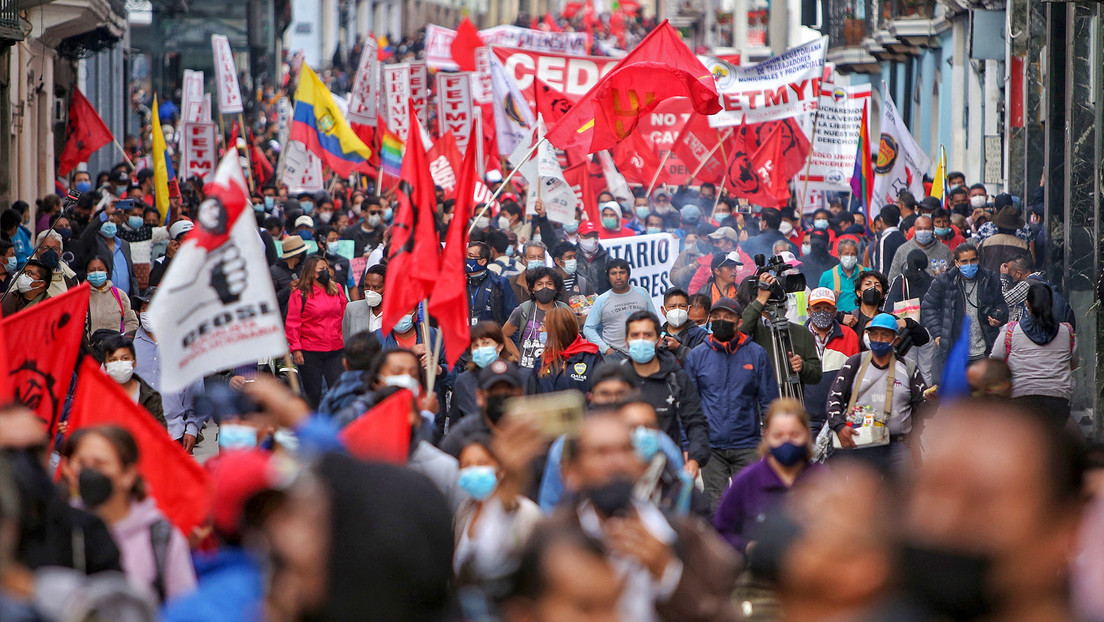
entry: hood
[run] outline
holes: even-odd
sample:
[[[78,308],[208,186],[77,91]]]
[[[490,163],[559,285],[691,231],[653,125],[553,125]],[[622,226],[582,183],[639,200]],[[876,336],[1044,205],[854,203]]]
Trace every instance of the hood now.
[[[1031,341],[1038,345],[1046,345],[1055,339],[1059,330],[1059,326],[1056,322],[1053,326],[1048,327],[1035,321],[1033,317],[1025,313],[1020,319],[1019,324],[1021,328]]]
[[[681,366],[675,354],[665,349],[657,350],[657,358],[660,364],[660,368],[652,377],[659,375],[665,376],[672,372],[679,370]]]
[[[116,539],[121,541],[134,537],[144,537],[148,539],[149,526],[160,519],[164,518],[163,514],[157,509],[155,501],[151,496],[143,500],[132,502],[127,516],[113,526],[111,530]]]
[[[364,380],[364,372],[359,370],[344,371],[340,377],[338,383],[334,386],[332,390],[334,398],[339,399],[351,395],[357,395],[365,393],[367,390]]]
[[[566,348],[563,350],[562,355],[565,360],[576,354],[585,353],[594,354],[598,354],[599,350],[598,346],[584,339],[582,335],[577,335],[576,339]]]

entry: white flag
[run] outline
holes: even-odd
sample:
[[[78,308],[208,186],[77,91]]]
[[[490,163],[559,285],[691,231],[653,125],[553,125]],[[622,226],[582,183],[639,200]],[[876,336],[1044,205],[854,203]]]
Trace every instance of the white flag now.
[[[908,190],[916,197],[920,198],[924,197],[923,177],[932,165],[930,159],[922,150],[913,138],[901,118],[884,82],[883,84],[883,108],[878,156],[874,166],[875,178],[870,209],[870,218],[876,217],[883,205],[895,203],[899,192]]]
[[[537,121],[532,132],[528,134],[528,138],[519,144],[509,158],[510,164],[526,179],[530,186],[527,195],[527,214],[534,214],[536,201],[540,200],[544,203],[547,217],[554,222],[566,223],[575,221],[578,201],[574,191],[565,179],[554,147],[544,137],[546,129],[542,118]],[[534,154],[525,160],[526,154],[536,140],[542,142]]]
[[[211,35],[211,40],[216,71],[220,114],[235,114],[243,111],[243,103],[239,86],[236,67],[227,37],[223,35]]]
[[[196,226],[176,253],[150,306],[150,320],[161,350],[162,392],[177,392],[207,374],[287,353],[288,349],[281,315],[253,211],[249,206],[247,186],[235,151],[230,151],[221,161],[208,188],[207,199],[199,206]]]
[[[511,154],[517,147],[530,134],[535,123],[532,112],[513,80],[508,77],[504,67],[495,55],[489,54],[496,136],[500,155],[505,156]]]
[[[634,196],[627,182],[624,177],[618,170],[608,150],[604,150],[597,153],[602,166],[604,176],[607,186],[608,191],[617,199],[626,199],[632,201]]]
[[[304,144],[299,141],[290,141],[286,144],[283,164],[284,168],[280,179],[288,188],[289,194],[297,194],[303,192],[315,192],[324,189],[322,164],[321,160],[308,150]]]

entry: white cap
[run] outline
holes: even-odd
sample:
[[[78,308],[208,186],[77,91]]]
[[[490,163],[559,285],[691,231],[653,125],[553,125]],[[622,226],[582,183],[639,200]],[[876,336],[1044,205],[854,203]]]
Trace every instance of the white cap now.
[[[787,265],[795,266],[801,265],[802,262],[798,260],[794,254],[790,251],[783,251],[785,252],[779,253],[779,255]]]
[[[487,183],[501,183],[503,179],[501,172],[497,170],[493,169],[485,173],[485,179]]]
[[[828,302],[834,305],[836,304],[836,297],[834,291],[825,287],[819,287],[811,290],[809,297],[809,306],[822,302]]]
[[[314,228],[314,221],[310,216],[306,215],[301,215],[297,217],[294,223],[294,227],[297,228],[303,226]]]
[[[194,226],[193,222],[189,220],[178,220],[170,225],[168,231],[171,239],[175,240],[182,234],[192,230]]]

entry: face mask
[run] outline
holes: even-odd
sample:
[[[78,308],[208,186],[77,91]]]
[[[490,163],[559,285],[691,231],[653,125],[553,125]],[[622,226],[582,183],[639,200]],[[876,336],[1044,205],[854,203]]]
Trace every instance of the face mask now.
[[[75,190],[78,192],[83,193],[87,192],[91,190],[91,183],[87,181],[80,181],[75,184]]]
[[[825,219],[815,219],[813,225],[814,225],[814,229],[819,230],[827,230],[829,226],[829,221]]]
[[[139,315],[139,319],[141,324],[148,329],[151,327],[150,317],[148,312],[141,312]]]
[[[119,384],[123,384],[129,381],[133,375],[134,361],[120,360],[106,363],[104,367],[107,374]]]
[[[90,467],[83,467],[80,472],[78,479],[78,493],[85,509],[92,510],[103,504],[111,497],[113,490],[113,483],[107,476],[98,470]]]
[[[666,319],[669,325],[678,328],[684,325],[688,319],[688,310],[680,309],[672,309],[666,312]]]
[[[988,587],[992,564],[989,558],[923,547],[905,545],[901,552],[904,592],[918,602],[922,602],[937,616],[951,620],[971,620],[987,618],[994,608],[993,598]]]
[[[328,285],[331,279],[331,275],[328,271],[324,271],[316,275],[316,281],[324,287]]]
[[[384,210],[383,219],[387,222],[391,222],[393,217],[393,208],[389,207]],[[487,227],[482,227],[485,228]]]
[[[655,358],[656,354],[656,343],[646,339],[628,340],[628,347],[630,358],[635,362],[641,364],[646,364]]]
[[[490,222],[488,217],[479,217],[474,220],[474,224],[476,229],[484,230],[490,227]]]
[[[457,485],[474,500],[481,501],[485,499],[493,492],[497,485],[497,476],[494,468],[490,466],[470,466],[459,470]]]
[[[72,228],[55,228],[55,231],[62,237],[63,241],[67,241],[71,238],[72,234]]]
[[[263,199],[263,203],[266,210],[270,210],[274,208],[275,202],[275,197],[265,196]]]
[[[573,235],[578,231],[579,225],[579,221],[571,221],[563,224],[563,228],[566,233]]]
[[[89,283],[95,287],[101,287],[107,282],[107,273],[104,271],[94,271],[87,274],[87,279]]]
[[[485,368],[493,362],[498,359],[498,351],[496,346],[482,346],[472,350],[472,361],[481,369]]]
[[[113,222],[105,222],[101,227],[99,231],[100,235],[104,237],[109,239],[114,238],[117,233],[117,225]]]
[[[133,216],[129,216],[127,222],[128,226],[132,229],[136,230],[141,228],[143,226],[144,222],[141,217]]]
[[[219,426],[218,443],[221,449],[228,450],[246,450],[257,446],[257,434],[256,429],[248,425],[228,423],[224,423]]]
[[[381,223],[381,216],[377,214],[370,214],[367,219],[367,223],[369,227],[374,228],[378,227]]]
[[[935,227],[934,230],[936,236],[942,237],[946,237],[950,235],[952,231],[950,227]]]
[[[715,320],[711,322],[712,335],[720,342],[730,342],[736,335],[735,323],[727,320]]]
[[[309,201],[301,201],[300,206],[304,214],[310,214],[313,209],[313,203]]]
[[[960,184],[953,184],[949,186],[949,192],[953,192],[957,190],[963,186]]]
[[[649,208],[645,206],[646,207],[636,207],[635,212],[636,216],[641,220],[645,220],[650,212]]]
[[[302,240],[307,241],[312,240],[312,231],[308,229],[305,229],[298,232],[298,234]]]
[[[615,217],[603,217],[601,220],[603,227],[611,231],[619,229],[619,220]]]
[[[542,288],[544,289],[537,290],[533,293],[533,297],[539,304],[549,304],[556,298],[556,290],[551,288]]]
[[[779,230],[783,235],[788,237],[793,231],[793,226],[790,222],[786,221],[782,221],[780,225]]]
[[[841,265],[847,270],[851,270],[857,265],[858,257],[856,256],[841,256],[840,261]]]
[[[662,229],[658,227],[647,227],[646,229],[646,233],[649,234],[657,234],[662,232]]]
[[[721,222],[732,215],[728,212],[716,212],[714,215],[714,221]]]
[[[594,238],[581,238],[579,241],[580,248],[586,252],[591,254],[595,253],[598,249],[599,244],[598,239]]]
[[[826,329],[833,325],[835,314],[829,311],[812,311],[810,314],[810,318],[813,325],[821,329]]]
[[[509,218],[505,216],[500,216],[497,221],[499,230],[505,230],[511,228],[511,222]]]
[[[126,185],[118,185],[114,186],[116,196],[121,196],[127,192],[128,186]]]
[[[862,302],[867,305],[876,306],[880,304],[882,300],[882,295],[876,288],[870,287],[862,292]]]
[[[915,238],[918,244],[925,246],[929,245],[932,241],[935,233],[931,230],[916,230],[915,234]]]
[[[17,269],[18,265],[17,257],[14,256],[6,258],[5,267],[6,271],[10,274],[14,273]]]
[[[869,345],[870,350],[876,357],[884,357],[890,354],[893,350],[893,346],[892,342],[883,342],[870,340]]]
[[[563,261],[563,270],[568,274],[575,274],[577,267],[577,259],[572,259]]]
[[[713,251],[713,247],[707,239],[700,239],[694,244],[697,252],[704,254],[710,253]]]
[[[29,275],[23,272],[16,281],[17,290],[22,293],[30,292],[34,287],[35,280]]]
[[[381,304],[382,300],[382,296],[380,293],[370,290],[366,290],[364,293],[365,299],[367,303],[370,308],[376,308]]]
[[[807,458],[807,445],[796,445],[790,442],[786,442],[779,446],[770,448],[770,454],[782,465],[787,467],[795,465],[803,461]]]
[[[254,203],[253,206],[254,211],[259,214],[264,212],[265,210],[263,203]]]
[[[394,326],[393,331],[397,333],[407,333],[413,326],[413,322],[412,315],[408,314],[399,319]]]
[[[508,257],[513,257],[515,254],[515,248],[512,246],[508,246],[505,251],[504,254]]]
[[[403,374],[402,375],[390,376],[383,378],[384,385],[390,387],[397,387],[411,391],[416,396],[420,394],[421,390],[420,382],[415,377]]]
[[[637,426],[632,433],[632,441],[635,452],[644,462],[650,462],[655,455],[660,451],[660,442],[659,431],[643,426]]]
[[[488,395],[485,399],[486,406],[485,409],[488,420],[493,424],[497,424],[505,414],[505,405],[506,401],[511,396],[503,395]]]
[[[625,477],[621,476],[605,484],[587,489],[581,495],[590,501],[594,507],[602,516],[611,517],[624,514],[632,505],[633,481]]]
[[[479,262],[479,260],[473,259],[466,259],[465,263],[465,267],[467,274],[471,275],[475,275],[480,273],[485,269]]]
[[[978,264],[966,264],[959,267],[960,271],[964,277],[971,280],[975,278],[977,274],[978,270]]]
[[[331,221],[333,214],[332,212],[320,212],[319,215],[320,220],[324,223],[328,223]]]
[[[812,252],[811,251],[811,245],[807,243],[801,245],[801,254],[803,255],[807,255]]]
[[[976,195],[970,198],[970,203],[971,207],[975,208],[980,208],[984,207],[987,203],[987,197],[983,195]]]

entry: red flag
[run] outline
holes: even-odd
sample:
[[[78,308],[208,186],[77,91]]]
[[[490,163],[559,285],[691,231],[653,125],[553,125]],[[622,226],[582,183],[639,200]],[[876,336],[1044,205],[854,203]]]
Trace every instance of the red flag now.
[[[138,469],[158,507],[168,520],[187,535],[208,517],[211,492],[209,475],[165,430],[146,410],[134,402],[121,386],[106,375],[92,357],[85,357],[80,369],[69,422],[69,433],[84,428],[101,425],[116,425],[124,428],[134,437],[139,449]]]
[[[55,429],[62,404],[68,392],[80,347],[89,305],[89,285],[83,284],[60,295],[33,306],[4,319],[0,324],[0,330],[7,338],[9,376],[5,379],[16,400],[34,411],[42,421],[48,425],[52,436]],[[13,291],[10,296],[20,295]]]
[[[383,334],[390,333],[395,323],[403,316],[412,311],[419,302],[429,296],[436,284],[440,262],[440,246],[435,224],[436,195],[427,157],[422,145],[420,123],[411,123],[406,149],[402,161],[400,182],[396,196],[398,207],[395,215],[385,287],[387,294],[384,298],[381,317]],[[413,100],[408,100],[410,119],[417,119]]]
[[[250,159],[252,172],[256,181],[256,186],[259,187],[263,185],[271,178],[275,171],[273,166],[260,148],[253,142],[254,138],[252,129],[249,130],[250,142]]]
[[[810,143],[804,133],[791,117],[776,123],[773,130],[766,138],[752,158],[752,162],[766,191],[774,196],[780,206],[788,202],[790,195],[788,183],[801,169],[810,151]]]
[[[456,200],[446,239],[446,245],[442,256],[440,278],[430,300],[428,308],[429,314],[437,320],[442,336],[449,366],[454,365],[459,358],[470,346],[470,329],[469,306],[465,265],[467,249],[467,232],[474,205],[475,186],[478,180],[477,165],[477,143],[474,136],[469,141],[456,188]]]
[[[552,32],[561,32],[562,30],[550,13],[546,12],[543,23],[547,31]]]
[[[695,179],[700,182],[721,183],[727,163],[726,158],[740,147],[739,139],[735,137],[736,132],[729,130],[721,130],[709,127],[707,116],[694,113],[689,118],[673,144],[672,151],[689,169],[688,174],[698,170]],[[722,136],[725,136],[724,146],[718,146]]]
[[[661,102],[671,97],[689,97],[694,110],[702,114],[712,114],[721,110],[713,77],[681,39],[673,27],[665,21],[656,28],[586,94],[548,131],[547,138],[557,147],[564,150],[579,150],[589,153],[611,148],[635,129],[641,114],[651,111]]]
[[[427,155],[431,174],[435,185],[440,187],[444,190],[446,198],[453,198],[457,187],[458,176],[462,161],[462,157],[459,151],[454,134],[447,132],[440,136]]]
[[[236,120],[232,122],[231,135],[226,147],[227,150],[232,149],[236,150],[237,148],[236,144],[238,136],[238,125]],[[223,154],[225,154],[225,150]]]
[[[451,45],[451,52],[453,60],[457,63],[459,71],[477,71],[475,55],[477,49],[485,45],[480,36],[477,28],[468,17],[464,17],[457,29],[456,35]]]
[[[558,122],[571,108],[573,104],[566,94],[553,88],[538,77],[535,77],[533,87],[535,110],[539,115],[543,115],[546,124],[552,124]]]
[[[610,33],[618,39],[618,43],[621,49],[627,49],[626,38],[626,31],[624,14],[620,11],[616,11],[611,14],[609,19]]]
[[[631,133],[628,138],[617,145],[612,153],[617,168],[629,183],[637,183],[646,187],[650,185],[660,167],[660,160],[639,130]],[[664,183],[668,176],[661,172],[656,183]]]
[[[410,420],[413,409],[413,395],[408,389],[401,389],[381,402],[345,427],[339,435],[348,452],[359,459],[405,465],[409,455],[411,428]]]
[[[87,160],[98,149],[113,141],[113,136],[95,109],[80,91],[74,88],[68,113],[67,134],[66,145],[60,157],[57,175],[62,176],[67,174],[78,164]]]
[[[592,191],[591,183],[592,177],[589,170],[589,163],[585,161],[564,170],[564,179],[571,185],[583,207],[588,219],[595,224],[600,223],[600,216],[596,199],[598,193]]]

